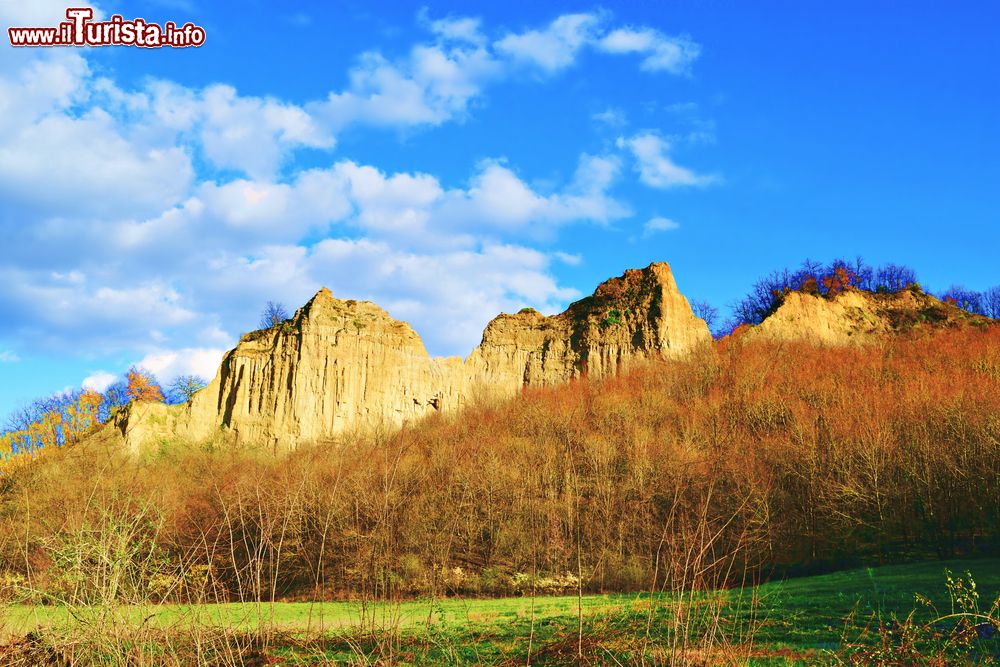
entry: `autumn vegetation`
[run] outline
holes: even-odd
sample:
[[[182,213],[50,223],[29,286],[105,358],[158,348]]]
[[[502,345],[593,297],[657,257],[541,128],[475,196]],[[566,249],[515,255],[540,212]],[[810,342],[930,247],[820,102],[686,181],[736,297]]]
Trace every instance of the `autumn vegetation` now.
[[[54,448],[78,444],[111,420],[116,411],[133,401],[177,403],[189,401],[193,395],[208,383],[196,375],[179,375],[166,390],[149,371],[133,366],[120,379],[101,391],[88,388],[66,391],[32,401],[9,415],[5,427],[0,433],[0,469],[25,463],[54,452]]]
[[[120,381],[114,383],[101,392],[89,389],[67,391],[33,401],[8,416],[6,427],[0,434],[0,467],[5,460],[8,468],[54,452],[57,447],[76,445],[109,421],[116,410],[132,401],[166,401],[163,390],[151,373],[132,366]]]
[[[52,455],[5,472],[0,487],[0,559],[8,575],[31,580],[41,595],[61,596],[77,576],[54,561],[53,546],[81,532],[108,530],[108,522],[141,520],[133,537],[155,552],[166,595],[178,599],[211,591],[212,599],[440,594],[508,595],[539,585],[551,591],[622,591],[661,586],[670,576],[665,551],[685,548],[674,539],[683,526],[712,527],[719,567],[739,575],[813,572],[870,563],[997,553],[1000,543],[1000,327],[968,328],[920,333],[867,347],[826,349],[803,344],[746,343],[733,337],[687,361],[655,363],[619,378],[527,392],[506,404],[476,406],[456,416],[431,419],[392,435],[347,437],[280,456],[223,446],[170,443],[138,460],[95,437],[86,447],[55,447]],[[72,408],[60,424],[65,434],[84,432],[95,424],[94,412]]]

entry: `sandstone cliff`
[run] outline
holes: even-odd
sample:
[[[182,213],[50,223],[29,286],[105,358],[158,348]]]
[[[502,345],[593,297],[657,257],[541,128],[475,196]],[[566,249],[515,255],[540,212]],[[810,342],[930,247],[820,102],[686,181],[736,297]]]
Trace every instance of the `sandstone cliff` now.
[[[383,310],[370,302],[336,299],[325,287],[289,320],[271,329],[256,331],[242,337],[236,348],[227,353],[213,382],[195,396],[189,409],[188,436],[201,439],[220,427],[227,427],[238,440],[283,444],[319,439],[352,428],[382,424],[395,425],[443,407],[444,402],[457,399],[451,388],[459,378],[460,359],[430,359],[419,336],[408,324],[393,319]]]
[[[135,406],[119,415],[115,425],[134,449],[172,436],[201,441],[221,431],[238,441],[285,447],[328,438],[352,429],[385,426],[394,428],[437,411],[457,409],[474,395],[514,396],[525,386],[553,385],[581,376],[600,377],[619,372],[635,360],[682,355],[711,339],[706,323],[696,317],[678,289],[668,264],[658,262],[642,270],[631,270],[600,285],[593,295],[571,305],[564,313],[548,317],[528,308],[517,314],[502,314],[488,324],[479,346],[466,358],[431,358],[415,331],[370,302],[336,299],[328,289],[321,290],[289,320],[273,328],[246,334],[224,358],[214,380],[185,406]]]
[[[871,342],[888,333],[923,327],[960,326],[967,324],[988,324],[990,318],[974,315],[914,288],[904,290],[896,294],[880,294],[851,289],[830,297],[794,292],[786,294],[781,305],[759,325],[750,329],[745,335],[747,340],[802,340],[823,345],[839,346]]]
[[[562,314],[546,317],[530,309],[514,315],[502,314],[489,323],[480,344],[466,361],[467,374],[511,395],[524,385],[553,385],[584,375],[597,378],[623,371],[631,361],[642,358],[679,356],[711,339],[706,323],[694,315],[687,301],[678,289],[669,266],[664,263],[655,263],[643,270],[628,270],[623,276],[603,282],[592,296],[572,304]]]

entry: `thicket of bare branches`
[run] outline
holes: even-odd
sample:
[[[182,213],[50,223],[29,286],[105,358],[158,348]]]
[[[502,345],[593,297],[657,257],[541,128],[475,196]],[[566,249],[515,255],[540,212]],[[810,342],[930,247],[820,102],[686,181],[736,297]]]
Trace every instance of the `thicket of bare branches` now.
[[[164,599],[266,600],[284,597],[394,599],[420,594],[479,595],[674,589],[696,536],[711,536],[711,552],[701,553],[700,581],[738,585],[747,572],[822,569],[911,558],[997,551],[1000,533],[1000,328],[945,331],[867,347],[827,350],[798,344],[746,344],[732,339],[690,361],[655,364],[609,381],[530,391],[510,403],[480,406],[391,434],[347,437],[280,456],[217,444],[209,448],[173,442],[139,460],[100,442],[64,449],[0,477],[0,567],[9,581],[31,582],[30,589],[62,600],[90,575],[67,567],[58,554],[73,553],[73,535],[100,533],[109,513],[140,531],[128,541],[143,544],[143,558],[156,560],[155,583],[140,569],[128,574]]]

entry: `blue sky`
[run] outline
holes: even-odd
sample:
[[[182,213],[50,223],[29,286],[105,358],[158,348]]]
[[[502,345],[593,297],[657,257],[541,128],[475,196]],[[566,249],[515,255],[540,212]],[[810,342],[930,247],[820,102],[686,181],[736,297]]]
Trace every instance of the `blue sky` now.
[[[200,24],[208,32],[205,46],[195,49],[17,49],[0,45],[0,308],[0,415],[31,398],[83,384],[98,386],[136,362],[169,379],[180,372],[212,373],[223,351],[254,326],[267,299],[298,307],[324,284],[340,297],[371,299],[416,328],[433,354],[468,354],[492,315],[530,305],[554,313],[623,269],[668,260],[685,295],[726,308],[759,276],[779,267],[843,256],[906,263],[934,290],[958,283],[978,290],[998,284],[1000,145],[996,3],[747,2],[583,3],[216,3],[177,1],[94,4],[99,14]],[[65,5],[0,0],[1,26],[56,24]]]

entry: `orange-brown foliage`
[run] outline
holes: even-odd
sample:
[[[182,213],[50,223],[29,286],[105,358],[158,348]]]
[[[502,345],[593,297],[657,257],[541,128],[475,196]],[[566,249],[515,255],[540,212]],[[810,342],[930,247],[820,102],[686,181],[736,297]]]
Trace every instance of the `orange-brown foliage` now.
[[[843,266],[837,266],[830,275],[823,276],[822,282],[828,294],[833,295],[844,291],[853,287],[857,282],[858,278],[856,274],[849,269]]]
[[[127,373],[127,387],[126,394],[129,400],[136,401],[152,401],[161,402],[165,401],[161,388],[155,381],[150,374],[135,367],[131,367]]]
[[[818,569],[920,557],[983,553],[1000,549],[1000,326],[937,331],[851,348],[821,348],[802,343],[767,343],[734,337],[685,361],[653,363],[601,382],[578,381],[553,389],[529,389],[514,401],[476,405],[457,415],[432,418],[393,435],[353,437],[277,457],[226,448],[168,450],[159,458],[108,465],[116,450],[72,448],[62,458],[13,477],[0,495],[0,563],[15,568],[61,529],[86,522],[84,508],[122,498],[159,509],[163,526],[156,543],[178,568],[205,567],[220,592],[246,595],[246,581],[257,582],[252,596],[438,592],[511,593],[518,572],[575,573],[578,559],[588,590],[643,589],[671,574],[656,566],[658,554],[684,546],[689,527],[701,521],[720,528],[719,553],[739,552],[743,564],[773,570]]]

